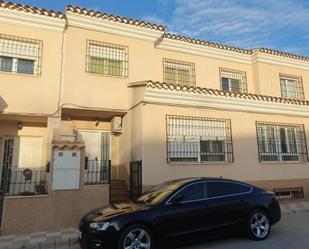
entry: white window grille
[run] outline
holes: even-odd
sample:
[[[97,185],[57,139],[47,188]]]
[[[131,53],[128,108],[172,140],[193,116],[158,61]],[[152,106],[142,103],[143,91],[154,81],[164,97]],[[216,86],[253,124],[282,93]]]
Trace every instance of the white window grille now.
[[[302,78],[300,77],[290,76],[280,75],[281,94],[283,98],[298,99],[303,100],[304,98],[304,93],[303,89]]]
[[[224,68],[220,68],[220,70],[221,88],[223,91],[236,92],[243,93],[247,93],[247,85],[246,72],[238,71]]]
[[[31,39],[19,37],[0,34],[0,71],[5,72],[22,74],[37,75],[41,74],[41,65],[42,41]]]
[[[230,120],[224,119],[219,119],[194,117],[167,115],[167,144],[168,162],[187,163],[198,163],[221,162],[233,162],[232,140],[231,133],[231,125]]]
[[[86,71],[92,73],[105,75],[110,76],[121,77],[123,78],[128,77],[128,47],[119,45],[102,42],[88,40],[87,43]]]
[[[164,82],[172,84],[175,84],[183,86],[185,85],[190,86],[194,86],[195,84],[195,64],[190,62],[181,61],[177,60],[173,60],[164,58],[163,61],[163,70]]]
[[[259,151],[259,157],[260,161],[275,161],[279,162],[292,161],[307,161],[307,151],[305,139],[304,129],[303,125],[287,124],[281,124],[269,123],[257,122],[257,132]]]

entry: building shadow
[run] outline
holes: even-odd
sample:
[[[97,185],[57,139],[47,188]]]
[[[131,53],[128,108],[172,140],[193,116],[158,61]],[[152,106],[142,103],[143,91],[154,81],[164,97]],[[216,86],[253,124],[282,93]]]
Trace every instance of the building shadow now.
[[[3,100],[2,96],[0,96],[0,113],[4,111],[8,106],[4,99]]]

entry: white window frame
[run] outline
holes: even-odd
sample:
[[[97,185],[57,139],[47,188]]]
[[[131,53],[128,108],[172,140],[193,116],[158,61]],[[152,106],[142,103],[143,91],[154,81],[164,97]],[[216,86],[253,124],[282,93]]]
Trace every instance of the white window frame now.
[[[221,89],[221,90],[226,91],[228,90],[226,90],[223,89],[223,78],[229,79],[228,80],[229,87],[228,91],[230,92],[232,92],[233,91],[232,86],[232,80],[237,80],[239,81],[239,85],[240,93],[246,93],[247,91],[247,79],[246,72],[244,71],[240,71],[231,69],[223,68],[219,68],[220,75]],[[233,75],[237,75],[239,77],[233,77]]]
[[[192,86],[195,85],[195,78],[193,74],[195,70],[195,65],[194,63],[176,60],[164,58],[163,58],[164,75],[166,71],[166,67],[167,68],[175,70],[175,78],[176,84],[180,84],[184,85]],[[189,72],[189,83],[188,81],[185,85],[184,83],[180,82],[180,74],[181,76],[180,70],[184,70]],[[164,76],[164,81],[166,81],[166,79],[165,75]]]
[[[127,78],[129,74],[125,71],[129,69],[124,65],[128,64],[128,47],[126,46],[109,43],[90,40],[87,40],[87,46],[86,67],[86,71],[90,73],[95,74],[111,77]],[[103,73],[93,72],[91,70],[91,58],[98,58],[103,60]],[[109,69],[110,69],[109,65],[111,61],[120,61],[120,68],[121,74],[117,75],[109,74]],[[111,54],[112,50],[114,52]]]
[[[201,120],[181,119],[177,118],[169,117],[169,126],[177,125],[176,120],[182,120],[179,122],[186,122],[190,125],[196,124],[201,123],[196,127],[200,127],[197,129],[191,129],[181,130],[181,128],[171,129],[170,133],[167,137],[168,155],[168,162],[174,164],[186,164],[203,163],[207,164],[214,163],[228,163],[228,144],[227,139],[228,137],[226,123],[229,120],[206,118]],[[201,151],[201,141],[220,141],[224,142],[224,151],[218,153],[204,152]],[[205,131],[205,127],[213,122],[217,126],[220,122],[222,125],[217,135],[212,134],[212,136]],[[217,156],[224,155],[224,160],[202,160],[202,155]],[[192,161],[184,160],[183,162],[180,158],[192,158]],[[171,158],[179,158],[179,160],[171,160]],[[202,124],[203,122],[207,125],[203,127]],[[190,150],[186,150],[186,148],[190,148]],[[179,144],[174,143],[178,142]]]
[[[280,82],[281,92],[281,96],[285,98],[296,99],[300,99],[300,100],[304,99],[304,93],[302,81],[302,78],[297,76],[289,76],[281,74],[280,75]],[[291,83],[294,84],[294,87],[291,87]],[[294,91],[294,90],[298,90],[299,91]],[[283,95],[286,94],[286,96]]]
[[[1,57],[8,57],[12,59],[12,71],[0,71],[2,73],[10,73],[24,75],[36,76],[40,74],[40,65],[42,45],[42,41],[25,38],[0,34],[0,62],[2,64]],[[18,72],[18,67],[19,59],[21,59],[33,61],[33,73],[26,73]],[[31,48],[31,50],[26,50],[29,49]]]
[[[264,143],[263,145],[265,148],[266,152],[264,154],[261,150],[260,153],[260,158],[262,159],[262,156],[275,156],[279,159],[275,161],[271,160],[262,160],[260,161],[265,162],[299,162],[301,157],[301,148],[299,143],[296,143],[296,147],[297,153],[291,153],[290,143],[289,142],[288,129],[293,129],[295,138],[295,142],[297,141],[297,137],[298,135],[296,130],[302,128],[300,127],[289,126],[285,125],[285,126],[278,125],[272,124],[274,125],[266,124],[267,125],[258,124],[259,128],[258,129],[260,132],[262,129],[262,134],[258,134],[258,136],[262,135],[262,140],[259,141]],[[269,147],[271,145],[267,143],[268,139],[267,127],[269,126],[272,127],[274,132],[275,144],[276,152],[271,153],[270,151],[271,151]],[[285,139],[286,143],[285,144],[287,148],[287,152],[285,153],[282,152],[281,142],[281,129],[285,129]],[[284,156],[297,156],[298,160],[283,160]]]

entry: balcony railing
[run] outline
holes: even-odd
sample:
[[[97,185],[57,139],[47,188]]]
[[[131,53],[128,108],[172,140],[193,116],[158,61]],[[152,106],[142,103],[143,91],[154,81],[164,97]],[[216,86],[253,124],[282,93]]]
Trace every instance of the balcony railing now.
[[[84,181],[85,185],[91,185],[108,184],[110,180],[111,166],[111,161],[109,160],[87,160],[86,158],[85,163],[85,170]]]
[[[39,195],[43,195],[48,193],[48,183],[46,175],[46,168],[26,168],[24,169],[11,169],[7,171],[6,177],[2,180],[1,185],[2,191],[6,193],[7,196],[20,196]]]

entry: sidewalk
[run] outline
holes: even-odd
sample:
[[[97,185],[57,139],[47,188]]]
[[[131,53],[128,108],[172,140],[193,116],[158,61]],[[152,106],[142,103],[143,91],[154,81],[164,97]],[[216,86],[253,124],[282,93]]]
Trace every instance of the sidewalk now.
[[[74,248],[79,248],[76,235],[76,231],[73,227],[72,229],[62,229],[58,231],[41,232],[18,236],[14,235],[6,236],[0,236],[0,248],[3,249],[49,249]],[[282,216],[287,216],[307,213],[309,215],[309,202],[281,203]]]

